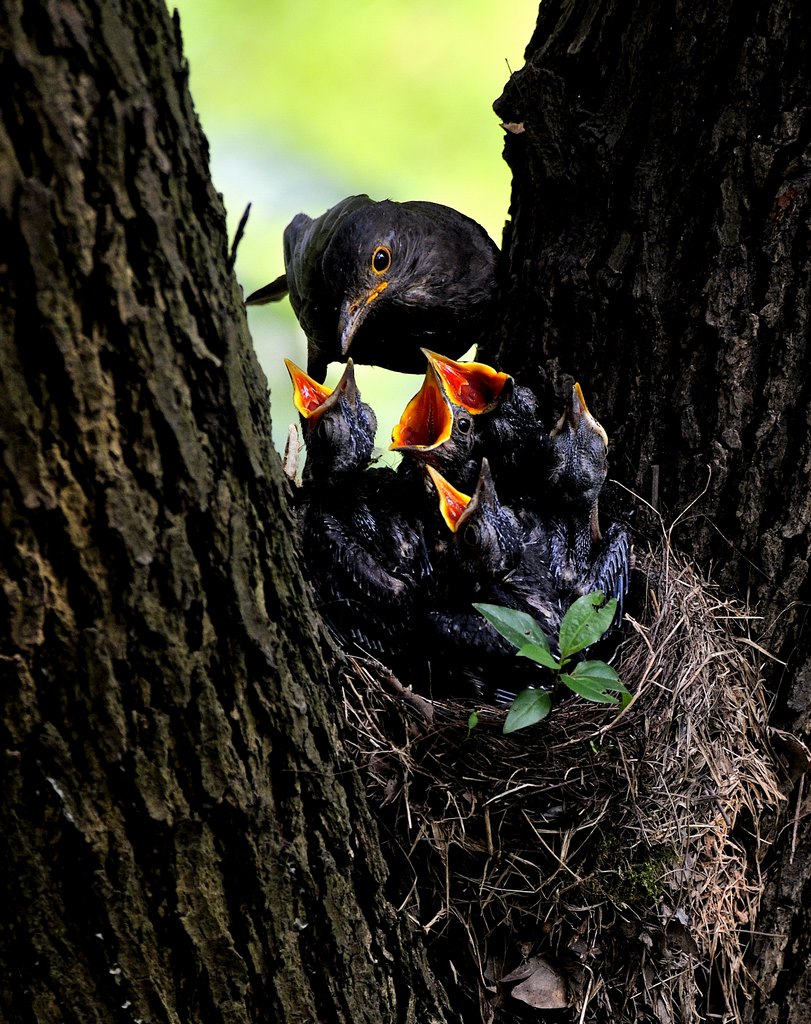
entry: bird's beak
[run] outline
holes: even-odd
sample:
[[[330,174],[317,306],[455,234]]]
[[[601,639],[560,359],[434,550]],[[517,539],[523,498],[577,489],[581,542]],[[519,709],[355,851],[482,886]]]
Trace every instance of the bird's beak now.
[[[324,404],[333,392],[333,389],[317,382],[289,359],[284,359],[285,363],[293,385],[293,399],[295,407],[305,419],[309,419],[315,415],[320,415],[323,411]]]
[[[453,424],[453,416],[447,398],[430,363],[420,390],[408,403],[399,421],[393,430],[391,449],[395,450],[408,449],[427,451],[434,449],[450,438]]]
[[[589,411],[580,384],[575,382],[572,392],[571,399],[567,404],[561,417],[551,432],[551,436],[556,436],[567,426],[576,433],[580,428],[582,422],[586,428],[599,436],[608,449],[608,437],[605,430]]]
[[[371,306],[386,289],[388,285],[388,280],[381,280],[370,290],[357,298],[345,300],[340,311],[338,328],[342,355],[346,356],[356,332],[365,318]]]
[[[458,362],[423,348],[423,352],[436,372],[446,393],[452,402],[474,415],[490,411],[496,406],[503,394],[506,385],[513,380],[508,374],[498,371],[486,364],[475,362]]]
[[[340,378],[331,393],[312,415],[312,424],[319,417],[329,410],[336,406],[341,399],[345,400],[351,409],[356,409],[360,400],[360,396],[356,382],[353,361],[349,359]]]
[[[479,505],[485,503],[493,505],[497,503],[497,498],[492,473],[490,469],[488,458],[483,458],[481,464],[479,476],[474,494],[471,501]]]
[[[579,416],[583,419],[590,430],[600,436],[607,448],[608,446],[608,437],[606,432],[602,426],[592,415],[589,411],[579,383],[575,383],[573,390],[573,394],[572,405],[579,404]]]
[[[444,520],[452,532],[456,532],[461,517],[469,505],[471,498],[453,487],[442,475],[429,465],[427,469],[431,479],[435,486],[438,494],[440,511]]]
[[[471,518],[478,508],[485,506],[489,506],[494,509],[499,506],[493,479],[488,460],[483,458],[477,483],[474,493],[467,506],[458,517],[456,529],[461,529],[467,521]]]

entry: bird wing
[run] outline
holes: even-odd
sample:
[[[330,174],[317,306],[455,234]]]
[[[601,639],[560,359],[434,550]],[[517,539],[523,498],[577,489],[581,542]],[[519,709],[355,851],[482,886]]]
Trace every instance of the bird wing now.
[[[367,542],[358,529],[359,525],[357,518],[350,525],[335,516],[326,514],[321,525],[322,532],[320,548],[324,556],[324,563],[320,568],[324,578],[324,590],[332,585],[349,590],[353,596],[374,602],[379,601],[395,604],[407,603],[411,597],[409,585],[388,569],[375,554],[367,550]]]
[[[604,593],[608,599],[616,597],[618,604],[612,627],[619,625],[623,614],[625,595],[628,589],[633,561],[630,532],[624,524],[614,522],[608,529],[597,547],[590,565],[588,575],[583,587],[583,592],[587,593],[598,590]]]
[[[245,305],[262,305],[281,300],[288,294],[288,286],[286,273],[282,275],[268,284],[250,294],[245,300]]]
[[[298,213],[284,230],[283,241],[285,272],[273,281],[252,293],[245,300],[245,305],[261,305],[280,300],[289,293],[295,309],[307,287],[307,280],[302,278],[303,263],[301,254],[308,246],[313,226],[324,219],[320,217],[315,221],[305,213]]]

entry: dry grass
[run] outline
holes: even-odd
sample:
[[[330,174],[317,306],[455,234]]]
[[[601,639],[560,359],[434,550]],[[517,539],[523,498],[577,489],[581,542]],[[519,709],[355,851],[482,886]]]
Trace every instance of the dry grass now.
[[[469,973],[471,956],[479,977],[478,1003],[482,1021],[545,1020],[543,1006],[567,1004],[552,1020],[694,1024],[701,1019],[735,1023],[746,988],[745,951],[760,899],[760,863],[774,835],[786,785],[770,745],[761,668],[767,654],[749,638],[746,610],[720,596],[665,544],[637,561],[645,597],[612,661],[635,698],[623,713],[575,698],[565,701],[542,723],[506,737],[501,732],[505,711],[483,707],[475,730],[466,728],[472,705],[427,701],[408,693],[378,664],[355,660],[343,694],[354,756],[366,771],[369,789],[411,874],[403,890],[401,909],[429,936],[446,935],[459,974]],[[516,982],[503,979],[523,964],[525,974],[540,964],[559,983],[557,996],[546,987],[531,994],[529,1005],[512,996]]]

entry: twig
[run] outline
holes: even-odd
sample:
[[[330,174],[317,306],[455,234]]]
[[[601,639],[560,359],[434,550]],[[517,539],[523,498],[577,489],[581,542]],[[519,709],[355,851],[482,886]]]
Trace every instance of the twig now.
[[[226,266],[229,272],[233,270],[235,264],[238,247],[243,237],[252,204],[248,203],[238,225],[227,261]]]

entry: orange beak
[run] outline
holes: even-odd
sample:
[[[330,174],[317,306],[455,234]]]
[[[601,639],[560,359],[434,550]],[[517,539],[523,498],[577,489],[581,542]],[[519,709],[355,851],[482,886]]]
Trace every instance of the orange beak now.
[[[496,405],[508,381],[512,379],[508,374],[497,371],[486,364],[475,362],[458,362],[423,348],[421,351],[425,354],[438,376],[444,389],[453,403],[463,407],[470,413],[474,415],[489,411]]]
[[[355,335],[373,302],[388,288],[388,280],[381,280],[371,289],[356,299],[346,301],[341,308],[339,319],[339,336],[342,355],[346,356]]]
[[[309,419],[314,415],[319,413],[320,408],[332,393],[333,389],[317,382],[289,359],[284,360],[294,388],[293,399],[296,408],[305,419]]]
[[[589,411],[580,384],[575,382],[573,389],[571,402],[567,406],[552,432],[552,437],[558,434],[565,428],[567,421],[576,432],[579,427],[580,423],[583,419],[587,427],[601,438],[607,449],[608,447],[608,437],[605,430]]]
[[[453,416],[446,396],[430,363],[420,390],[408,403],[399,421],[393,430],[391,449],[417,449],[422,451],[431,450],[450,438],[453,424]]]
[[[456,531],[460,518],[470,503],[471,498],[453,487],[442,475],[429,465],[426,468],[436,488],[439,498],[440,511],[446,523],[452,532]]]

